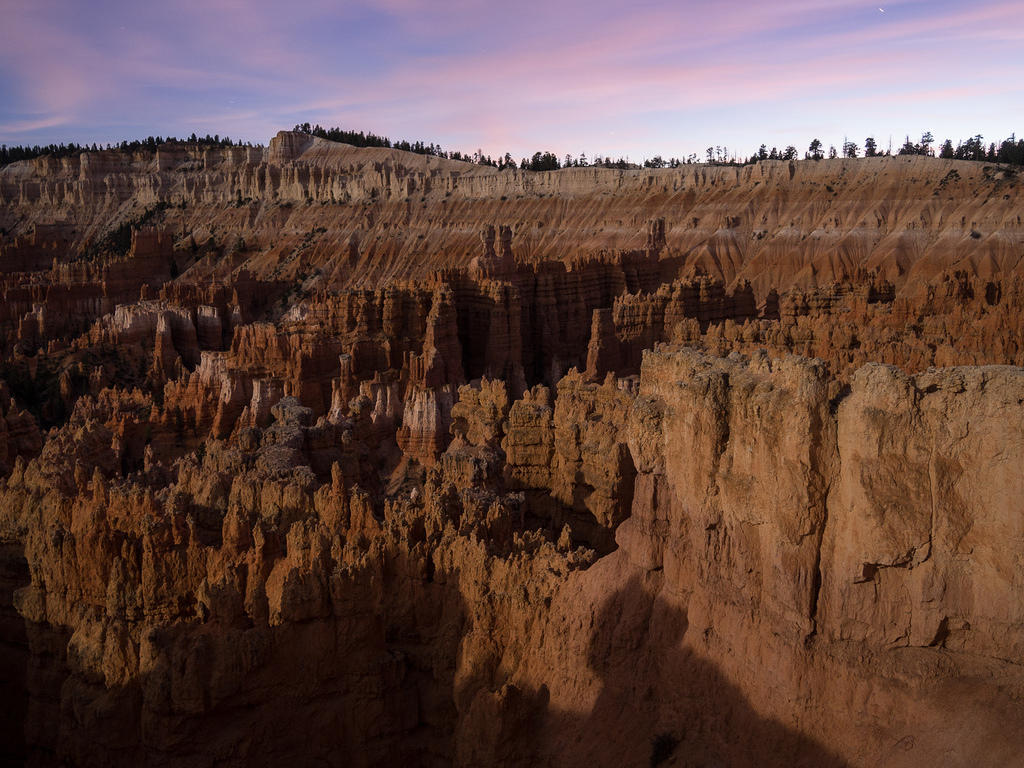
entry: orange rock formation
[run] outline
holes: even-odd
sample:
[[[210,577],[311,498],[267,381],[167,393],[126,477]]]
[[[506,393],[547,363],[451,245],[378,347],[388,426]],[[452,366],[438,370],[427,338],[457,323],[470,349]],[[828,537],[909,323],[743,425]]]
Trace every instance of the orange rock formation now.
[[[982,163],[895,158],[629,171],[580,168],[540,174],[506,171],[280,133],[267,148],[160,149],[155,156],[104,152],[12,164],[0,171],[0,622],[3,761],[33,765],[581,765],[1013,765],[1024,746],[1024,587],[1020,576],[1024,379],[1021,193],[1012,170]]]

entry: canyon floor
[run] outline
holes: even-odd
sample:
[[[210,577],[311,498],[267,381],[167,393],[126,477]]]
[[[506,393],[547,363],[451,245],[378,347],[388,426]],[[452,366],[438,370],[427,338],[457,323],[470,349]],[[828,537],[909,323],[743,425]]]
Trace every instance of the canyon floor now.
[[[629,170],[574,168],[542,173],[491,168],[391,150],[358,148],[282,131],[264,148],[162,146],[155,154],[106,151],[12,163],[0,171],[0,763],[36,766],[950,766],[1019,765],[1024,749],[1024,177],[1008,166],[914,156]]]

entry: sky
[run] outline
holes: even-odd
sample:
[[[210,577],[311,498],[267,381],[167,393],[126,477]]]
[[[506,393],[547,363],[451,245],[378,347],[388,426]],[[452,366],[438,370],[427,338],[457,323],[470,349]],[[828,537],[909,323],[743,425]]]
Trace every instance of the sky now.
[[[681,157],[720,145],[743,157],[761,145],[805,149],[813,137],[840,148],[845,137],[859,144],[873,135],[882,149],[926,132],[955,141],[978,133],[993,141],[1024,130],[1024,0],[963,3],[940,0],[900,0],[880,5],[850,0],[780,0],[773,2],[662,0],[522,0],[512,4],[483,0],[299,0],[0,0],[0,144],[106,143],[155,135],[217,134],[264,144],[278,131],[306,122],[441,144],[446,149],[525,157],[537,151],[646,159],[657,154]]]

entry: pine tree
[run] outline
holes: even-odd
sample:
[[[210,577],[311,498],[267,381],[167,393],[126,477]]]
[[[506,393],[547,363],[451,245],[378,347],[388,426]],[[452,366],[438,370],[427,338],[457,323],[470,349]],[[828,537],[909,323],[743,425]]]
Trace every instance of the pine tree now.
[[[913,155],[920,154],[920,145],[916,145],[912,143],[908,136],[906,136],[904,145],[899,149],[898,154],[901,155]]]
[[[919,150],[919,153],[923,155],[932,155],[933,153],[930,145],[934,142],[934,136],[930,131],[922,134]]]

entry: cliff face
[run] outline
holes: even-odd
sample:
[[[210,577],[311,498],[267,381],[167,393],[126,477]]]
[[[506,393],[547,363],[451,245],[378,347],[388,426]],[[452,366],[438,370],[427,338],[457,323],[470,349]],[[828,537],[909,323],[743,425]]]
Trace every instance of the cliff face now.
[[[698,270],[733,286],[749,280],[760,301],[769,290],[818,287],[853,276],[857,269],[875,269],[902,290],[918,291],[952,264],[984,279],[1019,269],[1022,242],[1021,185],[1013,169],[979,163],[906,157],[800,162],[767,161],[744,167],[683,166],[677,169],[623,171],[580,167],[543,173],[496,169],[384,149],[360,149],[283,131],[266,148],[194,149],[164,147],[153,156],[103,152],[56,160],[45,157],[0,169],[0,227],[18,240],[4,245],[0,259],[12,269],[43,269],[57,254],[48,232],[77,248],[100,241],[113,225],[142,218],[161,224],[182,243],[219,248],[218,258],[189,268],[225,273],[224,253],[231,250],[231,269],[243,264],[262,280],[281,275],[329,286],[375,286],[386,280],[424,277],[434,269],[468,266],[480,253],[478,232],[499,222],[516,235],[516,258],[532,262],[562,260],[582,254],[658,246],[679,259],[683,274]],[[657,217],[666,221],[654,240],[644,225]],[[494,259],[504,258],[499,242]],[[192,260],[184,253],[179,268]]]
[[[628,172],[576,169],[549,174],[508,172],[282,134],[266,149],[160,150],[155,158],[112,153],[18,164],[0,171],[0,215],[13,224],[0,250],[4,296],[0,322],[0,689],[11,713],[4,723],[3,760],[38,765],[268,765],[291,761],[354,765],[922,765],[1013,764],[1023,742],[1024,665],[1024,589],[1020,574],[1024,379],[1017,265],[1019,192],[1009,172],[980,164],[894,159]],[[40,223],[60,207],[64,224]]]
[[[1007,368],[953,369],[910,377],[886,366],[870,365],[856,372],[848,393],[833,394],[834,383],[817,363],[757,357],[745,364],[667,349],[645,356],[640,393],[629,411],[628,443],[637,469],[631,516],[617,530],[618,550],[563,584],[536,630],[515,680],[529,701],[543,691],[541,752],[555,764],[638,764],[660,743],[683,765],[714,759],[727,764],[793,764],[920,765],[935,760],[955,763],[1012,761],[1015,749],[998,723],[1020,722],[1019,586],[1016,572],[1018,473],[997,469],[1004,452],[1021,450],[1021,371]]]
[[[37,460],[19,463],[2,487],[5,529],[23,543],[31,583],[15,592],[33,658],[47,660],[26,683],[29,753],[42,765],[53,755],[97,766],[123,760],[205,763],[222,754],[241,764],[269,764],[292,754],[323,757],[344,746],[357,764],[386,764],[397,753],[422,763],[643,764],[659,749],[685,764],[704,759],[770,764],[916,765],[957,755],[997,763],[1018,753],[1021,733],[998,725],[1020,719],[1022,631],[1016,513],[1021,481],[1011,462],[1024,451],[1024,376],[1017,368],[959,368],[910,376],[880,364],[859,369],[845,392],[820,363],[758,356],[744,363],[665,347],[645,356],[637,394],[568,378],[558,386],[554,412],[535,391],[512,403],[496,384],[459,393],[454,441],[421,483],[377,504],[358,485],[371,466],[358,453],[369,419],[337,425],[350,437],[325,435],[326,423],[287,397],[273,408],[273,421],[169,464],[160,456],[156,412],[126,394],[83,399]],[[599,527],[613,532],[618,548],[600,559],[573,539],[600,541]],[[356,453],[336,456],[326,479],[318,481],[317,451],[353,444]],[[517,446],[546,444],[551,458],[537,476],[534,457]],[[506,490],[505,476],[514,487],[551,488],[549,496]]]

